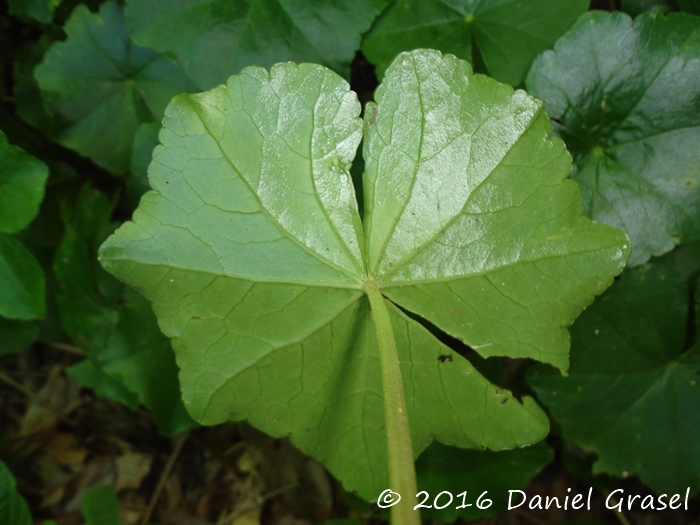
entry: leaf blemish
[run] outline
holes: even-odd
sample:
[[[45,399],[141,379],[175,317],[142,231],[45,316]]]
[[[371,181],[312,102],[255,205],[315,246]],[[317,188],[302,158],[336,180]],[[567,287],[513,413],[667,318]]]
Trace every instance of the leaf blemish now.
[[[442,363],[447,362],[445,361],[453,362],[453,358],[452,355],[448,355],[450,354],[446,355],[441,355],[438,357],[438,361]]]

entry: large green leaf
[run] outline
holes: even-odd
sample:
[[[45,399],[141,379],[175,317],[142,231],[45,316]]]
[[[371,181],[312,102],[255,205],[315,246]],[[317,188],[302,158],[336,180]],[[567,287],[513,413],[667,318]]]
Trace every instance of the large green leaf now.
[[[4,525],[31,525],[32,519],[25,501],[16,490],[16,483],[12,474],[4,463],[0,461],[0,522]]]
[[[53,44],[41,63],[35,70],[35,75],[43,94],[52,108],[70,123],[58,136],[59,142],[90,158],[99,165],[116,174],[125,173],[129,167],[134,134],[140,123],[160,119],[169,100],[178,93],[195,91],[196,87],[178,66],[154,50],[135,45],[130,39],[122,8],[111,0],[101,5],[99,13],[91,13],[85,5],[78,5],[65,25],[67,40]]]
[[[383,292],[396,339],[415,455],[434,439],[457,446],[498,450],[534,443],[548,432],[547,419],[529,397],[520,402],[488,381],[467,362],[400,309],[407,309],[475,348],[480,354],[538,358],[567,369],[568,324],[622,270],[629,243],[623,232],[582,218],[578,188],[567,178],[571,161],[561,141],[549,139],[549,121],[540,102],[484,76],[473,75],[468,63],[435,51],[422,50],[400,55],[365,113],[365,221],[361,223],[348,169],[362,135],[359,102],[344,80],[324,67],[308,64],[278,64],[269,71],[250,67],[209,93],[177,96],[169,106],[149,174],[154,191],[145,194],[133,218],[104,243],[99,254],[104,267],[144,293],[152,302],[162,330],[174,339],[185,403],[193,417],[204,424],[247,419],[251,424],[275,436],[289,435],[298,448],[320,459],[350,489],[371,500],[388,485],[383,392],[375,326],[363,287],[374,280]]]
[[[369,60],[376,65],[380,76],[399,52],[419,48],[435,48],[470,61],[498,80],[516,86],[522,83],[532,62],[538,54],[550,47],[576,20],[588,7],[588,0],[559,0],[555,2],[547,0],[398,0],[382,14],[363,41],[362,50]]]
[[[554,453],[543,441],[531,447],[497,452],[487,451],[463,450],[434,443],[419,457],[416,463],[419,490],[425,490],[430,496],[425,503],[433,508],[421,510],[424,517],[444,523],[452,523],[459,517],[469,521],[493,515],[507,510],[509,490],[524,489],[531,479],[553,460]],[[476,501],[484,491],[488,493],[486,497],[492,501],[492,505],[483,509],[477,508]],[[449,491],[454,498],[454,504],[447,505],[450,496],[444,495],[434,501],[442,491]],[[456,508],[461,505],[470,505],[460,509]],[[466,490],[466,496],[459,495]]]
[[[48,168],[43,162],[28,154],[23,150],[15,146],[10,145],[4,133],[0,130],[0,233],[13,233],[22,229],[30,223],[36,215],[44,195],[45,182],[48,177]]]
[[[368,29],[374,19],[386,5],[388,0],[318,0],[311,2],[299,0],[154,0],[127,0],[127,16],[136,41],[160,51],[174,53],[187,72],[198,84],[201,89],[208,89],[225,82],[230,75],[250,65],[270,66],[280,61],[315,62],[325,64],[344,76],[349,78],[350,64],[360,44],[360,35]]]
[[[633,249],[629,264],[638,264],[672,249],[675,243],[700,237],[700,137],[700,17],[673,13],[665,17],[658,12],[642,14],[633,21],[623,13],[590,12],[584,15],[570,32],[557,42],[554,51],[546,52],[536,60],[527,80],[528,89],[533,95],[546,101],[549,116],[558,121],[555,131],[564,138],[575,159],[572,176],[581,186],[586,213],[594,219],[623,228],[632,239]]]
[[[70,369],[71,375],[84,385],[94,389],[100,395],[135,408],[141,403],[151,410],[163,434],[175,434],[193,425],[182,404],[176,366],[170,342],[160,331],[150,305],[135,291],[118,282],[101,268],[96,259],[97,247],[114,228],[110,221],[111,206],[105,196],[87,187],[78,198],[73,217],[66,221],[66,234],[55,255],[54,266],[56,276],[61,289],[57,296],[63,327],[76,344],[87,351],[89,358]]]
[[[12,319],[26,320],[40,318],[45,315],[45,279],[43,271],[39,263],[32,254],[22,243],[13,236],[0,233],[0,291],[0,316]]]
[[[672,265],[655,263],[624,272],[619,280],[578,319],[571,329],[572,339],[571,366],[568,378],[561,377],[556,371],[539,366],[529,378],[529,382],[561,426],[566,437],[598,452],[599,456],[593,472],[606,472],[616,475],[637,475],[658,492],[683,492],[689,486],[692,492],[700,491],[700,442],[697,438],[700,426],[700,345],[685,351],[686,327],[688,319],[688,288]]]

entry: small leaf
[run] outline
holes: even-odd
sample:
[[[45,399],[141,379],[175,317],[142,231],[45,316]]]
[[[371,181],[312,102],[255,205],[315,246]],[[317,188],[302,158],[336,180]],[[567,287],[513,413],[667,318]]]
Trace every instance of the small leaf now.
[[[32,519],[27,504],[20,494],[17,492],[15,479],[12,474],[4,463],[0,461],[0,522],[4,525],[32,525]]]
[[[8,0],[10,14],[17,15],[22,15],[31,17],[43,23],[50,23],[53,18],[53,14],[55,10],[62,2],[62,0]]]
[[[99,13],[91,13],[85,5],[78,5],[65,25],[67,40],[53,44],[41,63],[35,70],[35,75],[43,94],[52,108],[70,123],[57,137],[59,142],[90,158],[99,165],[116,174],[122,174],[128,171],[134,135],[139,124],[160,119],[165,107],[172,96],[185,91],[195,91],[196,87],[180,68],[154,50],[134,45],[130,40],[122,8],[116,2],[108,1],[101,5]]]
[[[169,0],[127,0],[127,16],[136,41],[159,51],[173,53],[202,90],[208,89],[225,82],[230,75],[250,65],[270,66],[281,61],[317,62],[328,66],[344,76],[349,77],[350,63],[359,47],[361,34],[369,28],[373,20],[387,4],[387,0],[317,0],[313,2],[293,2],[286,0],[187,0],[176,2]]]
[[[683,492],[690,486],[692,492],[700,491],[700,443],[697,438],[700,424],[700,345],[685,351],[686,325],[688,318],[688,289],[672,265],[654,263],[624,272],[619,280],[578,319],[571,329],[572,342],[571,369],[567,378],[550,369],[538,366],[527,380],[559,423],[567,438],[599,453],[593,472],[606,472],[618,476],[637,475],[657,492]]]
[[[43,271],[39,263],[20,241],[10,235],[0,233],[0,291],[0,316],[12,319],[26,320],[41,318],[45,316],[45,279]]]
[[[581,17],[572,30],[558,41],[554,51],[546,52],[535,61],[527,79],[528,91],[546,102],[549,115],[559,123],[554,127],[574,156],[573,177],[581,186],[586,213],[595,220],[623,228],[632,239],[633,251],[628,264],[636,265],[672,249],[675,244],[700,237],[700,120],[700,17],[673,13],[666,17],[658,12],[642,14],[633,21],[623,13],[590,12]]]
[[[121,381],[116,380],[108,375],[98,360],[92,357],[87,357],[86,359],[72,366],[67,368],[67,373],[74,379],[83,386],[91,389],[100,397],[121,403],[132,410],[136,410],[140,406],[140,402],[138,396],[125,387]]]
[[[509,490],[524,489],[531,479],[553,460],[554,456],[553,452],[543,441],[534,446],[498,452],[486,451],[463,450],[434,443],[419,457],[416,463],[419,490],[427,491],[431,498],[425,503],[434,507],[422,510],[422,517],[447,523],[453,523],[458,516],[466,520],[473,520],[494,515],[507,509]],[[434,509],[435,497],[444,490],[450,492],[454,498],[454,503],[442,509]],[[494,503],[487,509],[479,509],[475,504],[477,499],[484,491],[488,491],[489,497]],[[446,495],[437,501],[439,506],[445,505],[450,497]],[[461,504],[470,504],[470,506],[457,510]],[[458,496],[466,491],[465,496]]]
[[[103,244],[99,253],[103,266],[151,299],[163,333],[174,339],[186,407],[196,420],[208,425],[242,419],[274,436],[289,436],[299,449],[318,458],[349,488],[370,501],[387,487],[387,453],[383,391],[376,331],[364,285],[373,281],[383,294],[397,345],[414,453],[418,454],[434,440],[462,447],[501,450],[537,442],[549,431],[546,417],[528,396],[522,403],[481,376],[471,363],[441,343],[401,308],[422,316],[485,355],[529,356],[567,368],[568,324],[622,269],[629,243],[623,232],[582,218],[578,187],[567,179],[571,162],[561,141],[549,139],[549,120],[537,101],[485,77],[472,74],[468,63],[427,49],[399,55],[365,114],[365,218],[361,223],[349,168],[362,134],[359,102],[344,80],[323,66],[281,63],[271,69],[249,68],[208,93],[176,96],[168,108],[149,174],[153,191],[145,194],[133,217]]]
[[[43,162],[28,154],[20,148],[9,144],[4,133],[0,130],[0,233],[14,233],[26,227],[38,213],[39,206],[44,196],[45,183],[48,177],[48,168]]]
[[[120,514],[120,504],[116,493],[111,487],[103,486],[94,489],[84,494],[82,498],[82,513],[87,525],[122,525]]]
[[[118,401],[134,409],[141,403],[152,411],[162,433],[172,435],[195,425],[182,405],[177,368],[169,340],[161,333],[149,304],[138,293],[118,282],[101,268],[95,257],[96,248],[114,228],[109,221],[111,210],[109,202],[103,194],[86,187],[77,199],[74,217],[66,221],[66,234],[55,255],[54,270],[61,289],[57,295],[63,327],[77,345],[87,350],[88,358],[69,369],[69,374],[85,386],[92,388],[101,396]]]
[[[419,48],[435,48],[471,62],[477,66],[483,66],[488,74],[500,81],[516,86],[522,83],[532,62],[538,54],[551,46],[575,21],[588,7],[588,0],[564,0],[553,2],[546,0],[494,0],[449,2],[444,0],[407,0],[394,3],[381,15],[363,41],[362,51],[373,64],[377,65],[379,75],[383,76],[387,67],[399,52]]]

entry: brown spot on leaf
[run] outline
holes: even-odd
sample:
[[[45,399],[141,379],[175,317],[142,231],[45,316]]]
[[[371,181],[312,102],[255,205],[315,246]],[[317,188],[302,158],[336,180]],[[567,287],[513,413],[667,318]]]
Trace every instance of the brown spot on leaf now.
[[[442,363],[443,363],[447,361],[453,362],[453,358],[452,355],[446,354],[448,355],[440,355],[438,358],[438,360]]]

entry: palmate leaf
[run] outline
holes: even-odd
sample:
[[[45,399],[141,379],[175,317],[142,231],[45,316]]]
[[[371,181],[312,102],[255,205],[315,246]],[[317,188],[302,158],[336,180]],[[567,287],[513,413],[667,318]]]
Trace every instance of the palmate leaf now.
[[[57,134],[57,141],[92,159],[95,163],[116,174],[122,174],[128,171],[134,134],[140,123],[159,120],[171,97],[182,92],[196,91],[196,86],[178,66],[154,50],[138,46],[133,43],[127,30],[123,10],[116,2],[108,1],[101,5],[99,13],[93,13],[83,4],[77,6],[65,26],[67,41],[54,43],[35,70],[35,76],[44,97],[52,109],[67,121],[66,127]]]
[[[160,51],[174,54],[201,89],[208,89],[225,82],[229,76],[247,66],[258,65],[269,67],[278,62],[289,60],[300,62],[318,62],[349,78],[351,62],[360,45],[360,35],[368,29],[374,19],[387,4],[389,0],[317,0],[310,2],[294,0],[149,0],[127,0],[127,17],[136,42]]]
[[[363,41],[362,51],[372,63],[376,65],[380,77],[398,53],[420,47],[435,48],[470,61],[498,80],[516,86],[522,83],[533,61],[539,53],[550,47],[576,20],[588,7],[588,0],[561,0],[554,2],[546,0],[402,0],[393,3],[378,19]]]
[[[700,491],[700,443],[697,438],[700,429],[700,344],[687,349],[685,345],[688,317],[688,288],[670,261],[645,265],[625,272],[617,282],[582,315],[572,328],[572,363],[568,378],[561,377],[555,370],[537,366],[528,377],[528,381],[562,427],[565,437],[597,452],[598,458],[593,472],[605,472],[620,476],[635,475],[659,493],[684,492],[689,486],[692,493]]]
[[[483,378],[469,362],[444,345],[401,309],[425,318],[486,356],[533,357],[566,369],[568,361],[568,325],[621,270],[630,244],[619,230],[583,218],[577,185],[566,179],[571,163],[562,141],[550,138],[549,120],[538,101],[472,72],[468,63],[436,51],[422,50],[399,55],[365,113],[365,219],[361,222],[348,169],[363,133],[358,100],[338,74],[312,64],[278,64],[269,71],[249,67],[226,84],[203,94],[176,97],[169,106],[149,174],[153,191],[145,194],[133,218],[103,244],[99,255],[103,266],[151,299],[163,332],[174,340],[185,404],[194,419],[206,424],[245,419],[272,436],[288,435],[299,448],[321,460],[348,488],[371,500],[387,487],[384,394],[376,330],[365,289],[379,286],[396,339],[414,453],[419,454],[433,439],[459,447],[506,449],[533,443],[545,436],[549,425],[543,412],[527,396],[521,403]]]
[[[589,12],[583,15],[569,33],[558,41],[554,51],[547,51],[535,61],[527,79],[528,91],[546,102],[549,115],[558,121],[555,132],[563,137],[574,156],[573,177],[581,186],[586,213],[596,220],[623,228],[632,239],[633,251],[628,264],[638,264],[672,249],[675,243],[700,238],[700,101],[700,17],[674,13],[667,16],[655,11],[641,15],[634,20],[622,13]]]
[[[54,10],[62,3],[62,0],[8,0],[9,8],[9,13],[16,15],[22,15],[29,16],[43,23],[50,23],[53,17]]]

